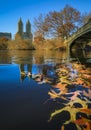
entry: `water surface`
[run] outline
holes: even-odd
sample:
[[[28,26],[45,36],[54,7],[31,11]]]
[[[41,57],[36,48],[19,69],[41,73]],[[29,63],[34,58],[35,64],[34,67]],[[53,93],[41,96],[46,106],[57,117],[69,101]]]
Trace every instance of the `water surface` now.
[[[30,130],[37,130],[35,129],[42,130],[60,130],[61,125],[60,124],[58,120],[53,121],[49,123],[48,120],[50,117],[51,112],[52,112],[56,109],[60,108],[60,104],[56,104],[56,102],[52,102],[51,99],[49,102],[45,103],[50,97],[49,97],[48,93],[52,87],[52,85],[48,83],[38,84],[33,78],[33,76],[35,76],[39,74],[44,74],[53,81],[57,80],[56,79],[55,67],[59,64],[67,61],[67,53],[63,51],[62,52],[58,51],[2,51],[4,50],[0,51],[0,129],[3,130]],[[21,72],[28,74],[28,72],[31,72],[32,76],[31,77],[25,76],[23,79],[21,76]],[[76,129],[75,127],[74,130]]]

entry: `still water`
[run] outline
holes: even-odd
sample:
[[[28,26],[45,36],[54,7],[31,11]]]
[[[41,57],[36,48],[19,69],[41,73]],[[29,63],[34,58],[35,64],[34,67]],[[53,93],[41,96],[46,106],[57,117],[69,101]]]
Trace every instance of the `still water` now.
[[[53,122],[48,122],[51,112],[52,112],[60,107],[60,104],[56,104],[55,102],[51,102],[51,99],[49,102],[45,103],[50,97],[49,97],[48,93],[51,89],[52,87],[52,83],[56,84],[55,83],[57,77],[55,72],[55,68],[58,64],[67,62],[67,54],[65,51],[59,52],[61,51],[2,51],[4,50],[0,51],[0,130],[37,130],[35,129],[42,130],[60,130],[61,128],[59,121],[60,120],[51,121]],[[40,74],[45,74],[46,76],[47,77],[51,79],[51,84],[47,82],[43,83],[39,83],[34,79]],[[30,74],[31,72],[31,76],[27,76],[29,72]],[[91,56],[90,54],[86,54],[86,56]],[[26,75],[22,76],[21,72]]]

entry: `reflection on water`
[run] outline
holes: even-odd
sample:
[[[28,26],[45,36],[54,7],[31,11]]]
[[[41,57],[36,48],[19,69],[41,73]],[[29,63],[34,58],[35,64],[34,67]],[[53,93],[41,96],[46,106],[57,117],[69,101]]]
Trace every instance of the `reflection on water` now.
[[[75,50],[71,52],[71,57],[75,58],[76,60],[83,64],[88,64],[88,62],[89,58],[91,61],[91,50],[89,51],[84,50],[80,49],[79,50]],[[91,62],[89,62],[90,66],[91,64]]]
[[[54,74],[55,76],[54,70],[55,66],[61,62],[62,63],[64,63],[66,61],[67,57],[67,55],[65,51],[59,52],[61,51],[48,51],[44,50],[38,51],[18,51],[14,50],[16,51],[0,51],[0,64],[15,64],[19,65],[20,69],[20,73],[23,72],[25,73],[25,75],[21,76],[23,77],[23,80],[29,72],[30,73],[32,74],[32,77],[34,77],[34,75],[42,74],[52,77]]]
[[[67,86],[69,86],[69,91],[66,91],[70,93],[71,93],[71,89],[72,89],[67,78],[69,72],[68,68],[64,68],[65,67],[63,63],[66,61],[67,57],[66,52],[54,51],[0,51],[0,130],[30,130],[37,130],[35,129],[42,130],[60,130],[63,120],[67,115],[67,113],[65,117],[65,113],[61,114],[61,118],[57,117],[57,118],[49,123],[48,120],[53,111],[55,116],[55,109],[63,108],[65,106],[64,102],[62,105],[62,103],[64,99],[61,100],[61,98],[57,97],[57,103],[54,97],[54,99],[53,100],[53,96],[59,96],[59,95],[57,95],[59,91],[55,87],[55,91],[51,91],[53,88],[53,83],[59,83],[60,80],[65,81]],[[89,94],[88,88],[86,88],[86,91],[83,91],[85,96],[85,101],[83,98],[82,101],[85,102],[87,96],[88,99],[88,95],[85,94]],[[76,93],[75,92],[77,88],[75,86],[74,91],[72,97],[69,95],[70,99],[75,97],[80,95]],[[56,65],[60,65],[58,64],[62,63],[63,67],[63,69],[60,68],[56,68]],[[46,81],[41,84],[38,84],[39,79],[44,80]],[[48,92],[52,92],[52,100],[50,99],[50,95],[48,95]],[[87,80],[89,75],[83,74],[85,75],[82,74]],[[83,80],[80,79],[76,82],[81,83]],[[63,99],[65,96],[66,96],[64,92],[64,95],[61,95]],[[70,128],[72,128],[72,124],[70,124],[70,126],[67,130]],[[57,81],[57,79],[58,74],[59,75],[59,79]],[[61,76],[66,78],[62,80]],[[70,106],[65,107],[70,109]],[[75,109],[76,108],[71,108],[71,110]],[[57,74],[55,70],[55,69],[57,69]],[[62,121],[60,124],[60,118]],[[77,130],[75,126],[74,130]],[[73,76],[72,74],[73,77],[74,73],[72,70]],[[75,83],[77,84],[79,88],[79,84]],[[64,83],[61,85],[65,85]],[[91,56],[90,53],[89,56]],[[90,82],[89,79],[88,82]],[[71,83],[74,81],[70,82]]]
[[[0,51],[0,64],[9,63],[25,64],[41,64],[47,62],[48,60],[52,60],[54,62],[59,62],[63,59],[65,60],[67,58],[66,53],[64,50],[63,52],[57,51],[42,51],[44,50],[40,51],[24,51],[20,50],[22,51]]]
[[[43,103],[49,98],[48,94],[48,90],[49,91],[51,87],[50,84],[45,83],[41,84],[36,83],[36,78],[38,82],[38,78],[35,76],[38,75],[38,76],[42,73],[47,75],[51,77],[54,75],[53,73],[55,65],[56,62],[56,64],[61,62],[62,60],[66,59],[66,53],[64,52],[60,53],[62,52],[48,51],[49,52],[43,51],[0,51],[0,129],[5,130],[31,130],[29,129],[34,130],[38,129],[41,130],[47,129],[46,130],[50,129],[54,130],[58,127],[57,126],[53,126],[53,123],[48,123],[47,121],[49,117],[50,113],[51,110],[49,105]],[[32,76],[32,78],[26,75],[30,72],[31,72]],[[24,75],[21,78],[20,74]]]

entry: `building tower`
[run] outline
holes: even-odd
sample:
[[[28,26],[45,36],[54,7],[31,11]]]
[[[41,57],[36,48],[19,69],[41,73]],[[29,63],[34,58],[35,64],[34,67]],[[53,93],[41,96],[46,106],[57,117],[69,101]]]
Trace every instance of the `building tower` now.
[[[18,31],[15,36],[15,39],[20,39],[20,38],[24,40],[27,39],[25,40],[30,40],[32,43],[33,36],[31,32],[31,25],[29,20],[27,20],[26,25],[26,32],[23,31],[23,23],[21,17],[18,22]]]
[[[26,38],[31,40],[32,42],[32,36],[33,38],[31,31],[31,25],[29,19],[28,19],[26,23],[26,30],[25,34]]]
[[[18,23],[18,32],[22,37],[23,33],[23,23],[21,19],[21,17]]]
[[[31,25],[29,19],[26,23],[26,33],[28,37],[31,33]]]

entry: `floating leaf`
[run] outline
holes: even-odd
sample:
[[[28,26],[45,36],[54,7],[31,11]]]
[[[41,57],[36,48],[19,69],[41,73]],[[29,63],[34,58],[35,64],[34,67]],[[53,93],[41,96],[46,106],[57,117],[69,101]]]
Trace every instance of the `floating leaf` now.
[[[53,87],[55,88],[59,88],[60,92],[58,93],[52,90],[47,94],[49,94],[51,98],[55,99],[56,98],[64,98],[68,101],[65,103],[66,102],[62,102],[65,106],[64,107],[54,111],[54,112],[51,113],[49,121],[50,121],[56,116],[57,119],[57,115],[64,111],[67,111],[70,115],[70,119],[65,121],[63,125],[62,124],[61,130],[63,130],[65,129],[65,125],[64,124],[69,124],[70,122],[74,122],[72,123],[76,124],[78,130],[90,130],[91,128],[91,121],[89,119],[85,118],[77,119],[76,115],[81,113],[87,115],[91,115],[91,109],[87,107],[89,102],[91,104],[90,98],[91,100],[91,79],[91,67],[90,69],[85,67],[86,66],[77,63],[73,63],[69,66],[65,65],[61,67],[58,71],[56,71],[58,75],[59,83],[58,83]],[[76,106],[76,104],[80,104],[81,105],[80,108]],[[72,70],[75,72],[77,73],[73,73]],[[76,88],[77,85],[77,90]],[[70,86],[70,90],[69,88]],[[72,92],[71,90],[72,88]],[[61,101],[60,103],[61,105]]]
[[[91,90],[89,88],[88,93],[84,90],[83,91],[83,95],[89,98],[91,98]]]
[[[87,114],[91,115],[91,109],[85,108],[81,108],[80,111],[85,113],[86,114]]]
[[[74,121],[75,119],[76,121],[76,113],[80,111],[79,109],[73,107],[67,106],[58,110],[55,110],[51,115],[49,120],[50,122],[53,118],[55,116],[64,111],[66,111],[70,113],[70,117],[69,121],[67,121],[63,124],[67,124]]]
[[[48,93],[52,99],[61,98],[65,100],[69,100],[67,99],[62,95],[61,94],[63,93],[58,92],[60,93],[57,93],[53,90],[49,91]]]
[[[66,83],[64,84],[70,85],[73,83],[66,78],[65,77],[61,77],[60,80],[61,83]]]
[[[52,92],[48,92],[48,93],[52,99],[54,99],[58,97],[59,97],[59,95]]]
[[[91,120],[87,119],[88,118],[81,117],[81,118],[74,121],[72,122],[75,123],[75,124],[80,126],[84,129],[82,130],[90,130],[91,126]],[[84,126],[85,126],[85,127],[84,128]]]
[[[81,95],[80,93],[82,92],[80,91],[75,91],[74,93],[73,91],[73,96],[70,97],[71,102],[72,101],[76,99],[78,95]],[[71,94],[70,92],[69,94]]]
[[[62,125],[61,130],[65,130],[64,127],[64,125]]]
[[[66,105],[73,107],[75,103],[77,103],[81,104],[83,108],[87,108],[87,104],[86,101],[79,99],[81,98],[76,97],[75,100],[70,101],[69,103],[65,104]]]

